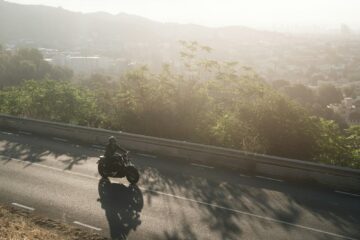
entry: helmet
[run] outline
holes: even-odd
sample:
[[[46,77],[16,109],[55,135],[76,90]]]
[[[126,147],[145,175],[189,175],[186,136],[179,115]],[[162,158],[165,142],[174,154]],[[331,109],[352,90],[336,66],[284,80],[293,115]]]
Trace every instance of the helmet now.
[[[109,142],[116,142],[116,138],[114,136],[110,136],[108,139]]]

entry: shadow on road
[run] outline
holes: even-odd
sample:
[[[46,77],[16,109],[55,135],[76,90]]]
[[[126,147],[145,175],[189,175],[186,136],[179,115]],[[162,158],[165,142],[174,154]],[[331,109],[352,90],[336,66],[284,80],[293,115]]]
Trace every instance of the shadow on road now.
[[[260,180],[253,177],[240,177],[236,174],[226,171],[209,170],[187,167],[174,161],[167,168],[162,159],[157,167],[156,161],[152,161],[153,167],[137,164],[141,171],[142,176],[140,184],[149,191],[144,191],[144,198],[150,208],[155,198],[161,197],[158,193],[163,192],[174,195],[179,195],[191,200],[187,203],[194,209],[211,232],[211,238],[232,240],[241,239],[244,233],[253,233],[254,239],[264,239],[264,234],[272,238],[280,229],[290,236],[300,232],[317,239],[335,239],[328,236],[309,231],[302,231],[290,224],[299,224],[322,229],[326,226],[330,226],[338,233],[353,237],[360,237],[359,232],[355,223],[360,222],[360,208],[356,207],[357,202],[352,199],[335,195],[321,188]],[[199,239],[199,229],[191,224],[191,219],[186,213],[178,215],[179,228],[170,229],[155,237],[161,239]],[[234,209],[246,213],[254,214],[290,223],[288,224],[280,224],[226,209]],[[311,225],[304,221],[306,216],[311,216],[312,222],[315,218],[318,225]],[[172,201],[172,197],[167,200]]]
[[[0,140],[0,154],[9,158],[2,163],[5,164],[11,160],[11,158],[20,159],[24,161],[28,162],[25,168],[29,166],[34,163],[39,163],[51,159],[62,164],[64,170],[71,170],[74,165],[80,165],[86,162],[89,157],[97,157],[99,153],[94,150],[76,145],[67,143],[62,143],[56,142],[52,140],[44,138],[35,138],[26,136],[18,137],[14,134],[15,135],[2,135],[3,139]]]
[[[290,236],[294,236],[298,229],[288,224],[279,224],[242,213],[250,213],[294,224],[299,224],[323,230],[332,229],[337,233],[346,235],[350,237],[359,238],[358,224],[360,220],[360,213],[359,202],[353,199],[335,195],[329,191],[315,187],[298,185],[284,182],[280,183],[257,179],[253,176],[245,177],[240,177],[238,173],[233,173],[216,169],[204,169],[193,167],[170,158],[164,159],[149,159],[137,157],[134,162],[141,171],[141,179],[139,184],[143,187],[144,194],[135,186],[127,186],[119,184],[113,184],[103,178],[99,183],[99,199],[104,210],[109,224],[111,236],[115,239],[124,239],[141,224],[140,215],[145,200],[149,208],[160,199],[169,212],[176,212],[176,226],[165,230],[160,235],[156,234],[152,239],[203,239],[199,233],[208,234],[209,238],[234,240],[246,237],[249,232],[253,233],[253,239],[262,239],[266,236],[274,238],[274,231],[282,231]],[[74,145],[54,142],[48,139],[29,137],[18,137],[11,135],[4,135],[0,141],[0,154],[27,161],[31,163],[52,160],[62,163],[63,169],[71,169],[74,165],[83,164],[91,157],[96,157],[101,154],[93,149]],[[202,229],[192,223],[199,220],[207,228]],[[330,239],[328,235],[318,234],[315,239]],[[190,208],[194,213],[191,217],[186,210]],[[180,196],[183,200],[178,200],[170,196]],[[4,159],[1,164],[5,164],[9,159]],[[194,215],[199,219],[193,221]],[[240,210],[231,212],[229,209]],[[306,239],[301,236],[297,239]],[[306,218],[311,220],[308,224]]]
[[[112,239],[121,240],[126,239],[131,230],[135,231],[141,223],[140,217],[140,213],[143,207],[143,196],[141,191],[136,185],[132,185],[126,186],[122,184],[112,183],[107,179],[102,178],[99,181],[98,189],[99,193],[99,197],[98,201],[101,202],[101,206],[104,210],[109,226],[110,231],[110,235]]]

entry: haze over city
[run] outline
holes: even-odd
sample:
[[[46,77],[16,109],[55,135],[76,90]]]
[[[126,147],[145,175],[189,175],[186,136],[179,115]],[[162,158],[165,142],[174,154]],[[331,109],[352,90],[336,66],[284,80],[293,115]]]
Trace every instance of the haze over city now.
[[[308,240],[333,239],[360,239],[360,16],[360,0],[59,0],[0,0],[0,239],[27,239],[156,240],[205,239],[209,240],[268,239],[304,239]]]
[[[354,0],[304,0],[300,1],[288,0],[255,0],[251,1],[239,0],[225,0],[221,1],[213,0],[199,0],[195,1],[189,0],[154,0],[150,1],[146,0],[127,0],[123,1],[109,0],[104,1],[98,0],[83,1],[81,0],[11,0],[10,2],[25,4],[34,4],[52,6],[85,13],[102,11],[114,14],[125,13],[137,15],[161,22],[188,23],[196,24],[213,27],[237,25],[260,28],[270,30],[290,31],[323,30],[330,30],[338,27],[342,24],[346,24],[355,29],[358,30],[360,26],[360,18],[358,12],[360,8],[360,1]]]

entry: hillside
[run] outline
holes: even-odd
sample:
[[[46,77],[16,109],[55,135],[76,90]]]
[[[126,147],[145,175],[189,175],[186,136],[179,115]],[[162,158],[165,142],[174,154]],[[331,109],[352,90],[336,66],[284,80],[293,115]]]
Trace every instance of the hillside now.
[[[93,51],[117,55],[129,55],[143,54],[141,49],[155,48],[154,50],[173,48],[178,40],[196,40],[220,50],[224,47],[236,47],[241,51],[241,46],[245,49],[254,44],[260,43],[264,41],[278,42],[284,39],[283,34],[254,30],[249,28],[237,26],[220,28],[210,28],[196,25],[186,24],[162,23],[137,16],[120,13],[116,15],[101,12],[85,14],[52,7],[31,5],[21,5],[0,0],[0,42],[5,43],[28,45],[35,47],[44,47],[62,49],[72,49]],[[136,46],[137,51],[133,51]]]

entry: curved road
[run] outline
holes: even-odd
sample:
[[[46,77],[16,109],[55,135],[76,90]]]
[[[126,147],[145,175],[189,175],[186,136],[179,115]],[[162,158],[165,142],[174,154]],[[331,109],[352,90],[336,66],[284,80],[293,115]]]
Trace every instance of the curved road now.
[[[103,153],[99,146],[85,146],[70,142],[65,139],[39,137],[30,133],[0,131],[0,203],[12,205],[16,207],[25,208],[38,214],[68,222],[115,239],[274,239],[360,239],[360,195],[351,195],[334,190],[294,184],[278,179],[272,179],[265,176],[250,176],[240,173],[201,165],[179,162],[171,159],[134,153],[130,156],[141,171],[141,180],[137,187],[130,187],[125,179],[113,179],[109,182],[100,179],[97,173],[97,156]]]

